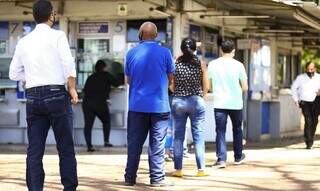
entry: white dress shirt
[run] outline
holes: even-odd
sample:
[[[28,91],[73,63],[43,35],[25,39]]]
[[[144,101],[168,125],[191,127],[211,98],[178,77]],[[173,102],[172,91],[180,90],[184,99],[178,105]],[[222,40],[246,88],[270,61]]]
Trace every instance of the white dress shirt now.
[[[34,30],[26,36],[19,40],[15,50],[14,56],[10,65],[9,78],[15,81],[26,81],[26,88],[48,85],[65,85],[67,81],[68,77],[76,77],[75,63],[71,53],[67,38],[63,31],[52,29],[46,24],[38,24]]]
[[[308,77],[309,76],[305,73],[301,74],[300,74],[293,83],[291,87],[292,92],[292,96],[295,102],[302,101],[313,102],[315,99],[317,95],[318,90],[320,90],[320,74],[316,73],[314,75],[312,78]]]

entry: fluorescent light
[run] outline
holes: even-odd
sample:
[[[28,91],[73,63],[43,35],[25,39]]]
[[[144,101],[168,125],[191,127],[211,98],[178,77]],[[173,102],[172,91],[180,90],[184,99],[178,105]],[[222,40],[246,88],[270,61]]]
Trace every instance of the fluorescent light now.
[[[311,17],[307,15],[300,11],[296,10],[296,12],[294,12],[293,16],[298,20],[303,23],[310,26],[311,27],[316,28],[314,29],[320,30],[320,24]]]
[[[243,29],[244,32],[265,33],[304,33],[304,31],[302,30],[298,30],[282,29],[253,29],[249,28],[247,29]]]
[[[272,16],[266,15],[236,15],[238,16],[234,15],[200,15],[200,18],[209,17],[221,18],[228,19],[242,19],[251,18],[262,19],[269,18]]]

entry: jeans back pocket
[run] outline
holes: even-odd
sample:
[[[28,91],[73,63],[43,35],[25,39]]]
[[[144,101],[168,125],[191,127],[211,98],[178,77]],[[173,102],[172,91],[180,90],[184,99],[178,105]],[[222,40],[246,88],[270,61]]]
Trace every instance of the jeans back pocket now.
[[[49,113],[50,114],[55,117],[63,115],[66,113],[66,95],[57,95],[44,99],[44,101],[45,105]]]

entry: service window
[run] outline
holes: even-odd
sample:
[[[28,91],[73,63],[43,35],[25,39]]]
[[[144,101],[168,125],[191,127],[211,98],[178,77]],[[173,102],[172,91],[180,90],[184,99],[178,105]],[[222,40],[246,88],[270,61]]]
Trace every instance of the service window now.
[[[9,37],[9,22],[0,22],[0,55],[4,55],[7,54],[8,43]]]
[[[80,38],[77,40],[78,54],[77,58],[78,78],[78,84],[79,86],[83,86],[85,82],[89,75],[93,73],[94,70],[94,66],[97,61],[98,60],[106,57],[110,51],[110,39],[102,38]]]
[[[292,51],[287,50],[283,50],[281,49],[278,54],[277,62],[277,82],[280,88],[290,88],[293,82],[299,73],[300,71],[301,64],[300,59],[301,61],[301,55],[297,53],[293,53]]]

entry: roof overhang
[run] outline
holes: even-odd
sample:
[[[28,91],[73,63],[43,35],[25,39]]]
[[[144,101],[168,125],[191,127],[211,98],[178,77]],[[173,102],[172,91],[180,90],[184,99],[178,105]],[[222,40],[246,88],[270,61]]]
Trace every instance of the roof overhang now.
[[[320,45],[320,8],[316,3],[310,2],[304,2],[300,0],[214,0],[216,1],[208,0],[193,0],[196,2],[204,6],[209,5],[215,8],[215,11],[228,12],[228,15],[234,16],[223,17],[224,21],[228,21],[228,17],[233,18],[237,16],[247,16],[248,23],[244,25],[235,25],[231,22],[224,22],[224,28],[232,32],[239,31],[243,32],[235,35],[239,36],[250,37],[275,37],[278,39],[284,39],[288,41],[305,41],[304,46],[311,42],[314,44]],[[203,13],[206,14],[210,14],[209,11]]]

